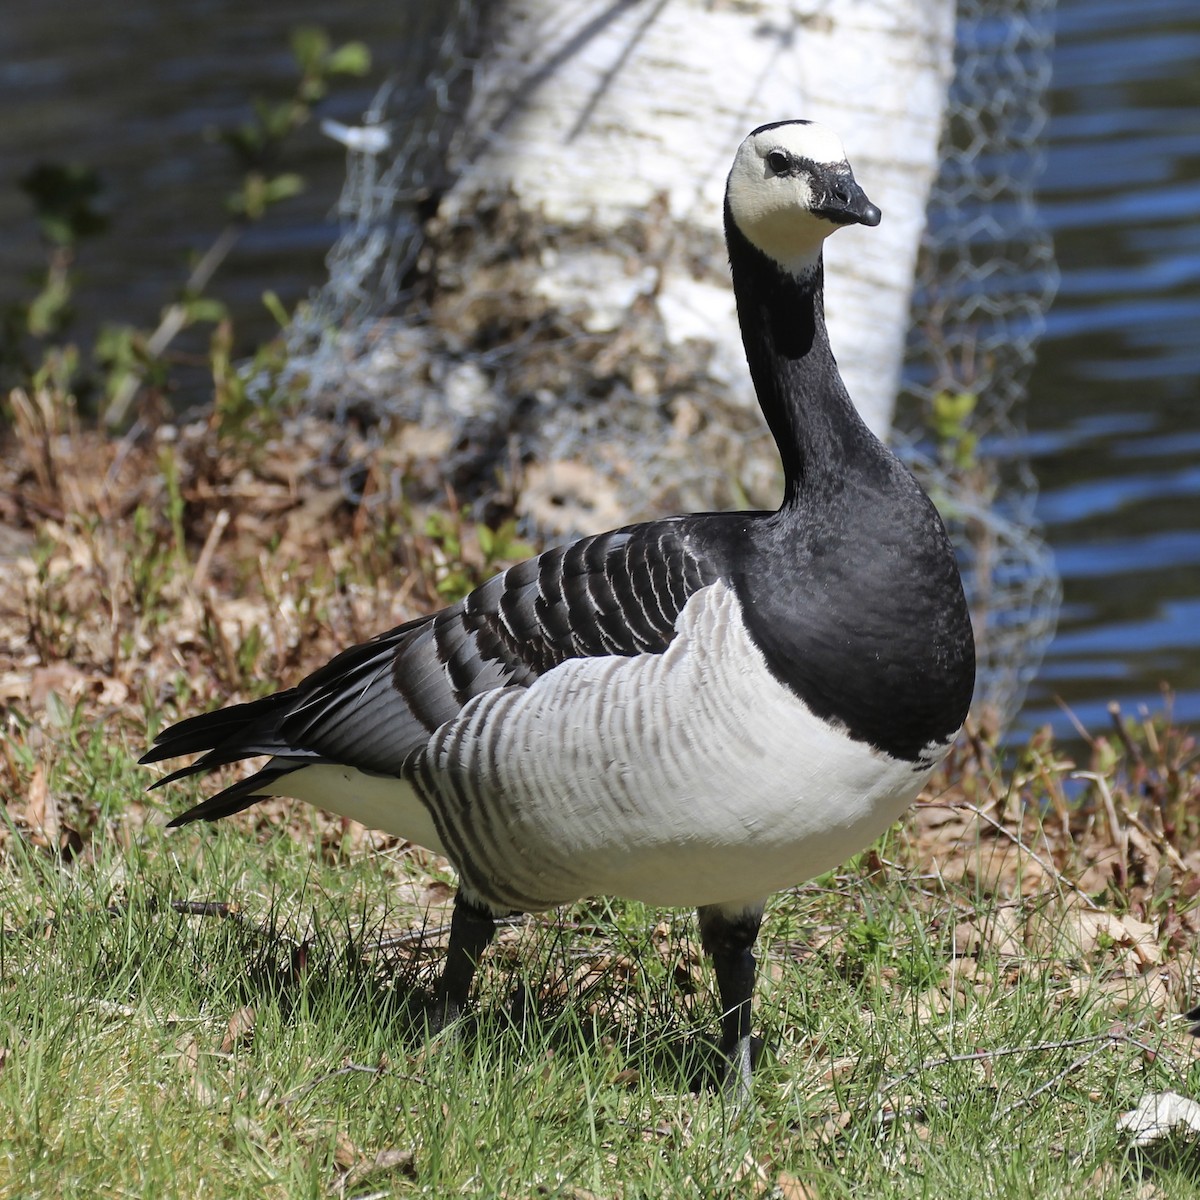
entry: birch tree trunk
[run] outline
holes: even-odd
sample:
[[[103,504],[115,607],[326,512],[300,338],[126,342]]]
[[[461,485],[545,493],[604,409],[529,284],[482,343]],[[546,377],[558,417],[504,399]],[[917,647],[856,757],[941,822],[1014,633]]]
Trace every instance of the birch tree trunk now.
[[[859,181],[884,214],[880,228],[842,230],[828,242],[826,297],[833,346],[851,395],[873,430],[888,431],[902,358],[915,260],[932,180],[953,58],[954,0],[462,0],[446,46],[468,99],[460,121],[461,93],[446,85],[438,110],[454,128],[447,174],[425,191],[437,211],[420,238],[418,299],[396,323],[360,325],[358,357],[333,355],[335,394],[370,396],[368,404],[399,419],[390,443],[406,480],[433,479],[482,512],[515,513],[548,537],[565,536],[670,512],[778,504],[780,461],[762,421],[745,366],[722,233],[723,184],[736,147],[750,129],[770,121],[800,116],[828,124],[842,136]],[[441,165],[440,141],[397,118],[391,133],[408,139],[391,173],[410,178],[432,154]],[[382,230],[370,203],[342,266],[352,298]],[[478,43],[471,63],[461,52],[468,39]]]
[[[840,132],[859,180],[885,216],[879,229],[846,229],[827,243],[827,305],[833,345],[849,389],[869,425],[881,434],[889,428],[902,355],[916,252],[938,157],[938,143],[952,63],[954,7],[951,0],[765,0],[745,3],[680,0],[508,0],[495,6],[458,151],[458,175],[446,212],[461,214],[484,194],[510,190],[520,205],[555,222],[592,228],[596,241],[543,266],[542,289],[565,304],[584,303],[602,314],[621,311],[639,285],[619,248],[606,255],[604,237],[663,197],[679,251],[655,274],[654,296],[672,344],[696,337],[713,341],[712,368],[719,383],[751,402],[728,279],[695,270],[696,257],[719,258],[723,183],[735,148],[751,128],[768,121],[798,116],[818,120]]]

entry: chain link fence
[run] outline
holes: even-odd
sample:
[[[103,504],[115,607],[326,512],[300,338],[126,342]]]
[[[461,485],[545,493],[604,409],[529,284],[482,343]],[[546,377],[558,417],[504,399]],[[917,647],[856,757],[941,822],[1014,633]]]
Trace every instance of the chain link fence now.
[[[535,280],[489,287],[495,264],[524,242],[537,243],[537,255],[569,249],[581,233],[530,219],[502,198],[472,215],[470,231],[428,219],[447,188],[470,88],[474,49],[485,38],[480,0],[461,0],[429,7],[409,60],[379,93],[359,130],[329,129],[348,145],[348,174],[339,209],[343,232],[328,258],[329,281],[291,328],[292,369],[304,376],[312,401],[344,420],[351,411],[387,428],[389,445],[416,429],[458,494],[488,507],[500,477],[521,494],[520,515],[550,537],[670,511],[772,503],[778,458],[757,414],[716,383],[703,352],[664,351],[664,330],[653,305],[637,304],[647,282],[635,280],[628,309],[612,318],[564,310],[538,292]],[[1053,0],[959,0],[955,79],[918,273],[895,443],[934,495],[955,537],[976,622],[980,664],[979,710],[1001,727],[1014,716],[1054,629],[1060,586],[1034,517],[1035,481],[1022,451],[1021,409],[1045,310],[1057,285],[1053,251],[1033,204],[1052,44]],[[650,211],[611,237],[632,260],[654,263],[671,251],[665,214]],[[446,248],[469,233],[471,285],[438,269]],[[700,253],[714,281],[727,277],[722,244],[716,236]],[[396,471],[395,488],[413,486]]]
[[[1040,171],[1053,38],[1054,0],[958,0],[956,63],[938,177],[932,193],[915,288],[903,394],[899,402],[894,442],[937,500],[958,547],[975,624],[979,656],[978,701],[1001,727],[1014,717],[1054,632],[1061,596],[1059,579],[1034,512],[1038,487],[1024,450],[1023,408],[1037,345],[1058,281],[1052,242],[1036,211],[1035,186]]]
[[[336,384],[341,364],[361,353],[371,320],[392,311],[399,302],[402,282],[414,265],[421,243],[426,208],[450,185],[447,165],[450,142],[460,124],[470,89],[474,51],[480,28],[480,0],[457,0],[453,4],[408,5],[409,35],[404,42],[404,57],[378,92],[357,129],[324,122],[323,131],[347,146],[347,176],[337,207],[341,235],[327,256],[328,282],[297,315],[290,332],[290,350],[309,377],[312,396]]]

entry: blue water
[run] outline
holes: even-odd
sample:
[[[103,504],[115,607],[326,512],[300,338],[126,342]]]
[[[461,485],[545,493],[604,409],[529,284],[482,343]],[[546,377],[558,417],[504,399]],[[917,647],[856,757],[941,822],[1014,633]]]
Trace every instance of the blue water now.
[[[997,453],[1029,452],[1043,488],[1038,509],[1063,576],[1065,599],[1059,633],[1020,721],[1028,729],[1048,720],[1068,735],[1073,727],[1060,701],[1088,728],[1104,728],[1110,698],[1130,709],[1161,703],[1160,682],[1175,688],[1175,714],[1200,725],[1200,219],[1200,5],[1194,0],[1060,0],[1045,171],[1040,185],[1041,212],[1055,238],[1062,279],[1034,375],[1027,415],[1031,435],[1022,447],[994,444]],[[249,94],[281,95],[290,77],[286,32],[301,22],[324,24],[337,40],[364,38],[382,65],[370,80],[340,87],[324,111],[352,123],[366,106],[385,63],[398,63],[417,40],[405,37],[412,6],[351,0],[335,5],[306,0],[249,10],[234,0],[179,0],[175,3],[43,0],[6,6],[0,35],[0,305],[23,293],[42,259],[24,199],[11,183],[36,160],[82,160],[102,169],[112,229],[80,255],[77,299],[83,336],[108,317],[151,326],[186,274],[186,258],[205,247],[223,223],[222,199],[237,183],[225,151],[204,132],[240,117]],[[247,345],[271,330],[258,296],[269,287],[290,305],[323,280],[323,257],[336,232],[330,214],[343,176],[342,149],[308,129],[292,162],[309,178],[309,192],[279,208],[268,224],[245,235],[214,288],[232,307]]]
[[[253,96],[281,102],[289,96],[296,76],[287,40],[293,27],[323,26],[336,43],[358,38],[369,42],[379,64],[368,80],[340,80],[320,107],[321,115],[357,122],[390,64],[404,60],[407,50],[405,14],[413,6],[360,0],[289,0],[289,4],[250,6],[235,0],[90,0],[41,0],[5,3],[0,25],[0,304],[28,294],[28,281],[45,262],[27,200],[14,184],[34,163],[79,161],[99,170],[105,187],[100,205],[111,221],[107,233],[82,245],[77,264],[76,304],[82,345],[105,319],[153,327],[162,306],[175,298],[193,258],[209,246],[226,221],[225,199],[239,184],[239,172],[215,131],[246,121]],[[229,304],[245,347],[271,334],[273,323],[259,301],[264,289],[274,290],[289,307],[323,280],[323,259],[338,230],[332,213],[344,175],[344,149],[319,133],[315,122],[297,134],[281,166],[305,175],[308,191],[275,207],[264,224],[249,229],[216,278],[211,292]],[[183,347],[203,350],[203,342],[183,338]]]
[[[1117,699],[1128,712],[1163,706],[1160,684],[1173,688],[1175,717],[1200,724],[1200,222],[1200,6],[1188,0],[1165,0],[1136,4],[1059,0],[1046,167],[1040,186],[1040,213],[1054,236],[1062,280],[1032,381],[1028,411],[1029,449],[1042,489],[1038,510],[1063,578],[1064,602],[1059,631],[1021,719],[1026,729],[1047,720],[1066,733],[1072,727],[1059,702],[1091,731],[1108,728],[1107,701]]]

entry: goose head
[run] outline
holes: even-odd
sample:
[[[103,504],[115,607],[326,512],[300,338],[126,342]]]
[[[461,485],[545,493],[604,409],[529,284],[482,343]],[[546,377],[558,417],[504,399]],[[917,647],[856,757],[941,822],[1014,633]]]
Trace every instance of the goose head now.
[[[739,147],[728,180],[726,194],[727,218],[754,247],[792,275],[801,276],[810,273],[819,260],[824,239],[845,224],[879,225],[881,211],[871,203],[853,176],[842,142],[832,130],[811,121],[791,120],[764,125],[750,133]]]

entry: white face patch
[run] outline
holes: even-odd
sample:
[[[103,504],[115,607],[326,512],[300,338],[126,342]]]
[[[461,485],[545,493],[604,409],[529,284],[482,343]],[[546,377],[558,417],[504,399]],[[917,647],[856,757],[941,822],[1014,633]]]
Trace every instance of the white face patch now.
[[[805,173],[780,175],[773,171],[768,160],[775,150],[819,165],[849,168],[841,139],[829,128],[813,123],[790,122],[749,135],[739,147],[728,181],[727,193],[734,222],[751,243],[794,275],[804,275],[815,266],[824,239],[837,227],[812,213],[814,201],[811,178]]]
[[[798,157],[806,158],[818,164],[834,166],[846,164],[847,158],[844,146],[839,136],[828,127],[815,123],[790,122],[752,135],[746,140],[753,143],[759,155],[764,157],[773,148],[781,148]]]

